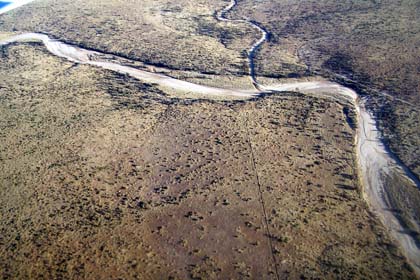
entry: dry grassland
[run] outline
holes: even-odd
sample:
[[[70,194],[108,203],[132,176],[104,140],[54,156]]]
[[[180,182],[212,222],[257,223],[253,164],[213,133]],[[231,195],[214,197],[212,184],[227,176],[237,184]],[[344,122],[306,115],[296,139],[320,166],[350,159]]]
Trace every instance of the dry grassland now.
[[[260,22],[270,33],[270,39],[256,56],[256,73],[262,76],[287,77],[304,76],[315,73],[328,77],[335,74],[344,75],[355,81],[354,86],[362,93],[373,95],[376,105],[371,107],[376,111],[386,141],[397,155],[416,175],[420,177],[420,158],[418,150],[420,138],[419,112],[420,88],[420,3],[414,0],[392,1],[354,1],[306,0],[302,1],[286,0],[264,1],[242,0],[230,16],[236,18],[246,17]],[[372,89],[386,92],[411,103],[411,105],[387,98],[387,102],[383,103],[383,96]]]
[[[258,1],[244,0],[227,16],[234,19],[247,18],[260,22],[270,33],[270,41],[263,45],[256,57],[256,73],[260,76],[283,78],[308,77],[316,73],[326,77],[337,74],[348,76],[356,82],[356,87],[368,94],[373,94],[372,89],[382,90],[410,102],[414,105],[402,105],[395,101],[386,103],[376,100],[379,120],[386,141],[399,158],[419,177],[420,167],[418,147],[420,129],[418,120],[405,110],[415,110],[418,117],[420,94],[420,52],[418,47],[420,40],[420,6],[416,0],[390,1],[316,1],[266,0]],[[191,0],[127,1],[118,0],[94,1],[70,0],[60,1],[45,0],[34,2],[0,17],[1,31],[42,32],[68,42],[141,61],[156,66],[163,66],[174,70],[171,75],[206,84],[223,83],[238,88],[238,83],[218,75],[232,75],[240,76],[248,73],[246,57],[246,51],[260,34],[245,24],[221,23],[215,19],[214,12],[225,6],[227,1]],[[244,80],[239,87],[249,87],[249,82]]]
[[[342,103],[290,93],[279,96],[267,96],[247,102],[178,99],[172,98],[150,86],[120,75],[83,65],[76,65],[49,55],[39,44],[20,44],[3,48],[0,57],[0,202],[0,274],[2,278],[57,278],[228,279],[276,279],[276,272],[281,278],[380,279],[408,279],[414,277],[399,251],[391,242],[361,197],[354,161],[354,132],[346,122]]]

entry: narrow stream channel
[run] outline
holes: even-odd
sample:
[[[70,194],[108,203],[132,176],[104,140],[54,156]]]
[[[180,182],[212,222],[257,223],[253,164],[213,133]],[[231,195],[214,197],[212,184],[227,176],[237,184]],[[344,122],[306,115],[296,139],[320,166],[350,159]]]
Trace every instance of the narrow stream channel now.
[[[230,4],[223,9],[217,12],[216,17],[219,21],[239,23],[244,23],[252,27],[261,33],[261,36],[259,40],[255,42],[247,52],[248,54],[248,62],[249,74],[251,79],[254,86],[257,90],[261,90],[260,85],[257,80],[255,69],[255,55],[262,45],[268,40],[269,34],[263,27],[256,22],[248,20],[242,19],[230,19],[226,17],[226,14],[230,12],[234,8],[237,6],[237,0],[231,0]]]

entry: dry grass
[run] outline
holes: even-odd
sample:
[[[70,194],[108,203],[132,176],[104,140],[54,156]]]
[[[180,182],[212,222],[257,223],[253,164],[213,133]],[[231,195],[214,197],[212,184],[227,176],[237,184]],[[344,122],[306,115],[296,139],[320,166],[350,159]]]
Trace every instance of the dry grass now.
[[[271,34],[270,41],[263,46],[256,59],[257,72],[259,75],[285,77],[304,76],[314,72],[329,77],[331,73],[345,75],[354,80],[359,89],[367,89],[368,94],[374,93],[369,89],[374,89],[387,92],[412,103],[412,106],[395,102],[384,107],[382,102],[374,109],[387,112],[381,115],[380,121],[387,141],[400,158],[419,176],[420,163],[418,153],[413,151],[419,150],[420,129],[418,120],[408,111],[415,109],[418,115],[420,96],[420,51],[418,47],[420,43],[420,4],[415,0],[392,1],[331,1],[327,0],[317,1],[311,0],[299,1],[283,0],[271,1],[267,0],[259,1],[244,0],[239,2],[238,7],[231,13],[234,18],[247,17],[260,22]]]
[[[321,1],[304,0],[299,3],[292,1],[261,1],[257,2],[245,0],[240,2],[238,6],[232,13],[232,17],[250,17],[262,23],[271,33],[271,39],[259,57],[260,74],[274,75],[277,71],[271,67],[271,60],[278,61],[285,61],[277,54],[278,50],[285,55],[300,55],[301,60],[315,69],[325,68],[344,74],[354,75],[355,80],[361,83],[368,83],[378,88],[386,89],[395,94],[413,101],[418,101],[419,82],[418,69],[420,54],[417,46],[420,39],[418,11],[420,7],[416,1],[409,0],[396,2],[392,1],[375,2],[371,1],[344,1],[339,3],[327,0]]]
[[[332,73],[346,75],[356,81],[359,88],[384,90],[414,104],[411,109],[418,110],[420,83],[419,21],[420,7],[416,0],[390,1],[343,1],[339,3],[327,0],[320,1],[308,0],[299,2],[287,0],[257,1],[243,0],[228,16],[232,18],[250,18],[260,22],[270,33],[270,40],[262,48],[256,58],[257,75],[278,78],[308,77],[314,73],[328,76]],[[245,52],[256,38],[260,35],[247,25],[232,23],[220,23],[213,16],[215,11],[225,6],[227,1],[191,0],[128,1],[112,0],[98,2],[45,0],[35,2],[0,17],[1,31],[44,32],[54,37],[86,47],[116,54],[157,66],[164,66],[173,70],[171,75],[206,84],[223,84],[229,87],[250,87],[249,81],[242,76],[248,73]],[[388,112],[379,119],[386,140],[398,156],[419,177],[420,164],[417,153],[420,127],[416,119],[405,115],[406,106],[399,108],[399,104],[389,104],[385,108],[381,102],[375,109]],[[243,77],[230,81],[231,74]]]
[[[119,75],[86,66],[73,64],[48,55],[42,47],[36,44],[7,46],[0,55],[0,110],[2,117],[0,121],[0,274],[2,278],[78,278],[209,279],[242,278],[275,279],[276,267],[281,277],[302,278],[365,278],[408,279],[414,276],[375,218],[370,215],[367,206],[361,197],[354,167],[353,146],[354,131],[347,125],[341,104],[293,93],[277,96],[269,96],[248,102],[172,99],[152,87]]]

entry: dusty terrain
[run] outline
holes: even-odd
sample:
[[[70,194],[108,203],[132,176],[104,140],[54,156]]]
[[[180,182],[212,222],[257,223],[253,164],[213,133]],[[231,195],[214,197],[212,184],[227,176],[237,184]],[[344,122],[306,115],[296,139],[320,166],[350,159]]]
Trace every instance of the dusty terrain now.
[[[121,276],[127,278],[278,278],[413,278],[413,274],[361,197],[360,176],[356,171],[353,122],[348,124],[351,105],[294,93],[259,98],[250,102],[203,100],[191,90],[188,94],[134,81],[127,76],[63,61],[49,56],[39,44],[15,45],[1,48],[1,93],[3,146],[0,160],[4,163],[1,192],[4,240],[1,260],[3,277],[64,277],[68,278]],[[389,146],[418,176],[418,113],[416,83],[417,31],[409,27],[417,22],[416,3],[406,0],[394,7],[392,3],[303,1],[298,4],[286,1],[240,1],[228,17],[257,19],[270,33],[270,41],[257,55],[257,75],[313,79],[314,72],[347,83],[339,74],[351,78],[351,86],[372,97],[368,103],[375,111]],[[133,2],[108,1],[101,3],[39,1],[0,17],[2,31],[39,31],[81,46],[119,55],[117,61],[154,72],[162,72],[189,81],[212,86],[249,89],[250,83],[245,75],[248,71],[245,51],[259,36],[247,24],[216,21],[215,11],[229,3],[221,1],[144,1],[141,6]],[[377,175],[389,177],[384,187],[391,212],[417,236],[419,191],[391,173]],[[377,90],[387,90],[391,95],[379,95]]]
[[[256,55],[257,75],[284,78],[309,77],[315,74],[341,79],[341,74],[351,79],[353,84],[360,92],[375,96],[370,109],[375,109],[382,132],[391,150],[420,178],[419,130],[418,113],[420,82],[419,64],[420,52],[418,47],[420,40],[419,20],[420,8],[418,2],[413,0],[396,1],[312,1],[265,0],[259,1],[243,0],[226,16],[234,19],[247,18],[261,23],[270,33],[270,39]],[[177,71],[171,75],[211,84],[231,81],[216,75],[223,74],[243,75],[247,73],[246,50],[261,35],[247,24],[216,21],[215,11],[225,7],[228,1],[201,1],[177,0],[141,1],[141,5],[133,1],[106,0],[100,3],[93,1],[66,1],[39,0],[0,16],[0,23],[3,31],[44,32],[54,37],[86,47],[116,54],[158,66],[164,66]],[[410,103],[401,103],[391,98],[384,99],[377,91],[385,91]],[[415,111],[415,116],[411,113],[407,114],[406,110]],[[16,22],[15,17],[24,19]],[[245,78],[244,85],[250,83]]]
[[[2,49],[0,67],[1,129],[0,154],[1,214],[0,265],[2,278],[77,278],[110,277],[154,279],[159,278],[183,279],[258,278],[264,279],[289,278],[371,278],[402,279],[415,277],[362,198],[355,168],[354,149],[354,131],[347,123],[343,108],[351,109],[348,105],[295,93],[263,97],[249,102],[200,100],[169,98],[167,94],[149,85],[140,83],[125,76],[65,61],[50,55],[38,44],[16,44]]]

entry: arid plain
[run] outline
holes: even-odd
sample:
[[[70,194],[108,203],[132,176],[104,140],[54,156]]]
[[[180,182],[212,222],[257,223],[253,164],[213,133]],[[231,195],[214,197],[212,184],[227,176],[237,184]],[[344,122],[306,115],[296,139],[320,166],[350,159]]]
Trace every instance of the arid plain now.
[[[353,105],[342,100],[304,95],[298,92],[265,95],[251,99],[211,97],[173,91],[120,74],[91,66],[75,63],[53,56],[39,43],[15,43],[0,48],[0,140],[0,212],[0,272],[3,278],[203,279],[338,279],[415,279],[414,273],[380,221],[372,212],[364,198],[355,152],[355,114]],[[251,89],[245,52],[259,36],[250,26],[216,21],[214,14],[228,3],[223,1],[144,1],[140,5],[135,2],[109,1],[101,3],[79,1],[36,1],[0,17],[1,38],[21,32],[42,32],[64,41],[118,55],[121,63],[153,71],[162,71],[171,76],[201,84],[230,88]],[[301,74],[309,67],[290,52],[282,51],[274,60],[287,64],[296,74],[287,78],[315,79],[314,75]],[[268,77],[259,77],[268,84],[278,81]],[[418,190],[412,190],[411,199],[418,199]],[[397,183],[390,187],[398,194]]]

